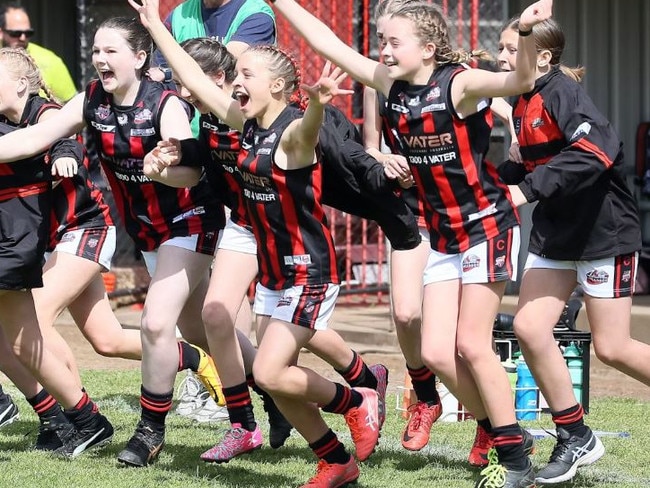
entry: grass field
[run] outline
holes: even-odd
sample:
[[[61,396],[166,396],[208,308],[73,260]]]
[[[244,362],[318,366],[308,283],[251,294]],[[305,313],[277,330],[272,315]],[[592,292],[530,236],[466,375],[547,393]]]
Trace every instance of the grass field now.
[[[302,485],[314,472],[316,460],[304,441],[295,432],[284,447],[275,451],[266,446],[252,454],[223,465],[204,464],[198,456],[221,437],[227,424],[200,425],[170,414],[167,427],[166,446],[159,459],[153,466],[143,469],[126,468],[117,464],[116,455],[131,435],[139,417],[139,370],[113,372],[88,371],[84,373],[84,384],[116,428],[113,444],[101,450],[87,453],[72,461],[58,459],[49,454],[30,451],[38,426],[36,416],[12,385],[2,385],[19,403],[21,420],[0,430],[0,488],[60,488],[97,487],[123,488],[266,487],[294,487]],[[477,474],[465,461],[474,433],[474,421],[435,424],[429,446],[419,453],[409,453],[401,448],[399,437],[404,421],[394,408],[395,398],[388,400],[389,411],[378,449],[361,468],[360,487],[472,487]],[[595,465],[581,469],[573,483],[563,486],[636,488],[650,486],[650,404],[630,399],[598,399],[592,401],[588,422],[594,430],[630,433],[629,438],[602,437],[608,453]],[[554,444],[553,437],[538,440],[533,462],[539,467],[547,460]],[[347,446],[352,446],[349,434],[341,416],[329,415],[327,420]],[[550,418],[545,415],[542,420],[523,423],[529,429],[551,428]],[[255,410],[266,433],[266,417],[257,402]]]

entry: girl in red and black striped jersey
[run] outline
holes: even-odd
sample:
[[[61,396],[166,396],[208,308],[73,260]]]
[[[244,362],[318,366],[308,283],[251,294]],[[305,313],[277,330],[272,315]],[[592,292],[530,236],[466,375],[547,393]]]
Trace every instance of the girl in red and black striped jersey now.
[[[85,450],[107,444],[112,438],[113,428],[80,386],[78,380],[59,357],[56,339],[50,335],[41,333],[32,291],[43,286],[42,273],[42,262],[47,243],[51,203],[49,170],[45,155],[37,155],[31,159],[0,165],[0,303],[3,351],[0,357],[0,366],[23,392],[37,411],[56,420],[49,437],[46,432],[39,432],[40,449],[46,447],[64,456],[75,457]],[[10,66],[0,61],[0,111],[11,104],[11,99],[19,94],[37,93],[42,86],[39,76],[29,79],[23,76],[15,76]],[[2,122],[0,132],[5,135],[16,128]],[[0,50],[0,57],[6,60],[6,56],[19,52]],[[45,385],[52,395],[39,385]],[[51,156],[57,157],[54,147]]]
[[[299,350],[327,324],[338,292],[338,281],[333,244],[320,201],[321,169],[314,151],[323,115],[323,105],[338,91],[337,71],[330,78],[328,69],[319,82],[320,89],[311,87],[312,101],[305,112],[289,104],[290,97],[298,88],[299,79],[295,64],[287,55],[270,46],[250,48],[237,60],[238,75],[233,83],[236,100],[222,91],[214,89],[214,80],[201,75],[202,69],[177,47],[159,19],[157,1],[146,1],[143,6],[131,1],[171,66],[183,66],[181,81],[188,90],[230,127],[244,129],[241,152],[237,164],[247,219],[256,238],[260,283],[256,291],[255,310],[260,317],[260,344],[253,368],[256,382],[272,395],[283,413],[307,440],[321,461],[314,482],[331,476],[331,486],[338,486],[358,478],[358,467],[331,430],[325,425],[315,405],[319,404],[328,411],[345,414],[357,447],[357,455],[361,461],[370,455],[378,439],[378,397],[375,391],[365,388],[351,389],[330,382],[310,371],[294,365]],[[260,444],[255,432],[241,430],[202,455],[205,461],[224,462],[232,457],[232,447],[236,448],[236,455],[247,450],[236,438],[244,436],[250,450]],[[245,382],[233,387],[245,395]],[[359,422],[365,416],[369,422]]]
[[[571,479],[579,466],[594,463],[604,452],[603,445],[584,422],[580,398],[576,398],[567,365],[553,337],[553,329],[577,282],[582,288],[596,355],[604,362],[650,386],[650,346],[630,338],[631,305],[641,240],[640,223],[635,201],[626,183],[622,145],[610,122],[600,113],[579,83],[584,69],[561,66],[565,38],[560,26],[550,19],[535,26],[533,36],[537,50],[535,88],[517,98],[513,111],[522,163],[505,162],[500,169],[515,203],[538,202],[533,214],[529,252],[521,285],[514,329],[527,361],[550,408],[558,432],[557,443],[548,465],[537,473],[539,483],[557,483]],[[503,70],[510,71],[518,65],[513,41],[518,28],[519,19],[513,19],[501,34],[499,62]]]
[[[367,86],[364,90],[364,111],[363,138],[367,152],[377,159],[401,184],[400,194],[418,220],[421,242],[416,248],[407,250],[391,249],[390,274],[391,311],[401,351],[406,361],[407,372],[417,398],[417,403],[409,408],[409,418],[402,435],[402,444],[405,449],[417,451],[425,447],[428,443],[432,426],[442,413],[442,405],[437,391],[435,374],[423,363],[421,353],[421,326],[423,289],[422,282],[413,278],[423,276],[430,250],[429,236],[424,219],[422,204],[418,198],[406,160],[398,148],[391,144],[393,138],[385,116],[387,107],[386,98]],[[402,6],[423,0],[385,0],[378,3],[375,13],[375,22],[379,51],[387,44],[384,38],[384,26],[393,12]],[[382,139],[389,152],[382,152]]]
[[[430,241],[424,217],[423,201],[419,199],[407,161],[398,147],[396,133],[391,129],[389,115],[390,111],[386,97],[367,86],[364,91],[364,141],[367,151],[383,163],[386,171],[399,181],[401,186],[401,196],[418,219],[422,242],[417,248],[410,250],[391,250],[391,308],[401,349],[406,360],[407,370],[418,402],[410,408],[410,415],[402,437],[402,445],[408,450],[420,450],[428,444],[431,426],[441,415],[442,407],[435,383],[435,374],[423,364],[421,353],[421,329],[423,283],[413,279],[414,276],[423,276],[430,250]],[[388,44],[384,34],[384,26],[392,14],[403,6],[416,3],[432,3],[425,0],[384,0],[377,5],[375,16],[379,52]],[[492,446],[492,439],[485,432],[481,425],[477,424],[476,437],[468,458],[469,463],[475,466],[484,466],[488,464],[487,453]],[[493,100],[492,109],[511,128],[511,107],[501,97]],[[382,153],[382,139],[389,152]]]
[[[135,434],[118,459],[128,464],[145,465],[151,457],[150,445],[154,445],[154,455],[163,446],[165,418],[172,405],[173,382],[180,362],[210,362],[203,351],[177,345],[175,330],[176,323],[187,339],[205,346],[205,336],[200,315],[200,308],[209,279],[209,270],[218,234],[224,223],[223,211],[204,182],[192,188],[175,189],[151,180],[143,174],[143,157],[163,138],[191,138],[187,107],[175,94],[144,78],[152,45],[150,36],[135,19],[115,18],[103,22],[94,38],[93,63],[101,79],[89,82],[85,92],[78,95],[47,120],[17,132],[17,138],[27,137],[32,143],[30,149],[14,147],[14,153],[4,152],[8,159],[41,149],[58,137],[76,134],[86,123],[98,149],[99,159],[111,186],[118,210],[128,232],[144,255],[152,276],[142,319],[142,417]],[[72,176],[78,163],[72,159],[68,165],[56,166],[64,176]],[[184,167],[191,176],[201,170]]]
[[[177,70],[179,93],[189,101],[193,101],[202,114],[201,118],[199,140],[161,142],[158,146],[178,153],[182,158],[180,164],[204,164],[205,171],[216,192],[231,210],[230,218],[219,239],[218,248],[204,305],[203,314],[206,331],[215,351],[219,351],[216,362],[223,386],[231,423],[249,431],[256,429],[250,398],[238,390],[245,379],[244,372],[250,373],[255,353],[247,338],[239,336],[239,341],[235,340],[233,325],[240,331],[242,319],[251,322],[247,292],[258,271],[256,238],[247,219],[243,190],[244,185],[236,161],[240,149],[239,132],[230,128],[207,108],[198,97],[191,94],[184,86],[182,80],[188,78],[187,69]],[[336,331],[329,329],[317,332],[306,347],[331,364],[351,386],[365,386],[377,389],[379,383],[374,373],[386,375],[382,365],[367,366],[358,354],[351,350]],[[216,40],[201,38],[183,42],[182,47],[197,64],[219,89],[230,95],[236,74],[234,57]],[[269,395],[257,388],[264,398],[264,408],[269,414],[271,448],[277,448],[283,445],[291,430],[291,425],[280,415]],[[249,385],[254,381],[251,374],[248,378]],[[240,346],[245,363],[241,363]]]
[[[459,63],[470,57],[451,49],[446,21],[437,7],[426,3],[407,4],[393,12],[385,26],[386,44],[382,51],[383,63],[378,63],[356,52],[335,36],[331,30],[293,0],[275,0],[274,5],[317,52],[340,66],[356,79],[387,97],[389,125],[402,154],[406,157],[423,205],[432,248],[425,273],[422,336],[422,360],[493,435],[500,465],[481,473],[480,483],[532,485],[534,481],[532,465],[524,452],[525,434],[516,422],[509,382],[492,349],[492,326],[507,280],[514,275],[518,248],[518,217],[507,190],[491,165],[484,160],[488,148],[492,121],[489,98],[516,95],[529,89],[534,79],[535,46],[524,31],[551,15],[551,0],[538,1],[524,11],[519,53],[521,66],[513,73],[496,73],[469,68]]]

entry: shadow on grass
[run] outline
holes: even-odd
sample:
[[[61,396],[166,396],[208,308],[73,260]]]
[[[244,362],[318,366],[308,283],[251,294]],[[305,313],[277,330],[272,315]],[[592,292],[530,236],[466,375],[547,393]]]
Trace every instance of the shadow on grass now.
[[[8,461],[12,452],[21,452],[31,450],[35,443],[38,431],[39,423],[31,420],[17,420],[11,424],[3,427],[1,431],[2,435],[0,438],[0,461]]]

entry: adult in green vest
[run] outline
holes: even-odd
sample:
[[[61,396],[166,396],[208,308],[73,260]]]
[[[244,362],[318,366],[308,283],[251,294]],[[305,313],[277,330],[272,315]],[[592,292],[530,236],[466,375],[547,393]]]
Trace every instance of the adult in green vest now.
[[[171,11],[164,23],[168,29],[179,43],[192,38],[205,37],[213,38],[221,42],[236,57],[250,45],[269,44],[275,44],[276,40],[275,16],[270,6],[263,0],[186,0]],[[153,80],[170,82],[172,78],[171,70],[165,67],[166,63],[161,54],[155,52],[152,66],[160,66],[149,70],[149,75]],[[193,134],[198,135],[198,117],[192,122]]]

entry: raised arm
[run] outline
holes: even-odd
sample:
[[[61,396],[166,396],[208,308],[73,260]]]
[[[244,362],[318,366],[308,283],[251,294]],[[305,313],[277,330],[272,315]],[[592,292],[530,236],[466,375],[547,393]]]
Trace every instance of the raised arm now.
[[[346,90],[339,88],[339,84],[348,76],[338,68],[331,70],[331,64],[326,62],[319,80],[312,86],[303,85],[302,88],[309,94],[309,102],[303,117],[293,122],[283,133],[280,143],[281,152],[286,156],[286,161],[283,161],[282,154],[276,154],[276,164],[287,169],[296,169],[308,166],[315,163],[314,149],[318,141],[318,135],[324,119],[324,106],[332,100],[336,95],[345,94],[352,94],[353,90]]]
[[[239,130],[243,129],[244,118],[237,102],[222,91],[202,70],[192,57],[184,51],[164,25],[159,16],[159,0],[143,0],[139,2],[135,0],[128,0],[129,4],[139,13],[142,24],[150,33],[158,48],[162,53],[176,76],[190,93],[204,104],[216,115],[232,128]]]
[[[273,5],[291,24],[294,29],[305,39],[316,52],[344,70],[354,79],[367,86],[371,86],[383,94],[387,95],[393,81],[389,78],[387,67],[362,55],[339,39],[330,28],[293,0],[276,0]]]
[[[42,122],[26,128],[20,129],[0,137],[0,163],[6,163],[26,158],[43,152],[59,139],[68,137],[79,132],[84,127],[83,111],[84,93],[80,93],[68,102],[65,106]]]
[[[536,69],[537,55],[534,37],[532,33],[533,26],[551,17],[553,0],[539,0],[531,5],[522,12],[519,23],[520,36],[518,42],[516,67],[515,71],[497,73],[484,70],[467,70],[456,77],[452,87],[453,106],[457,107],[465,101],[485,97],[507,97],[529,92],[533,89],[536,75]]]

